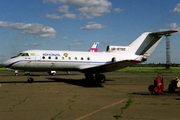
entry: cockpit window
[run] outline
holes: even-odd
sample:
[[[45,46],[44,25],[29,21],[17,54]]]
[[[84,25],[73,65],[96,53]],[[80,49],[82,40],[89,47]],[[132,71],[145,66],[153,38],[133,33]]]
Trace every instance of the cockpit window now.
[[[19,53],[19,54],[11,58],[11,59],[14,58],[18,57],[23,53]]]
[[[29,54],[27,53],[19,53],[18,55],[11,58],[11,59],[14,58],[21,56],[29,56]]]
[[[29,54],[27,53],[22,53],[21,56],[29,56]]]
[[[21,56],[25,56],[25,53],[22,53]]]
[[[28,52],[27,54],[26,52],[26,56],[29,56]]]

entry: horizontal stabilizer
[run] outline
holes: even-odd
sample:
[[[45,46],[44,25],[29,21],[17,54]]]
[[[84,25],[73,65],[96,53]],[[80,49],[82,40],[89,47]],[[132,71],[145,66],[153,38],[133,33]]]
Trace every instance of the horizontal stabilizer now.
[[[146,32],[144,33],[129,45],[129,47],[133,48],[130,50],[132,50],[131,52],[135,51],[135,54],[138,55],[150,56],[159,43],[162,39],[164,35],[171,35],[171,34],[179,31],[174,30],[170,30],[168,31],[155,32],[151,33],[152,32]]]
[[[179,32],[176,30],[170,30],[168,31],[164,31],[158,32],[150,33],[150,35],[170,35],[172,33]]]

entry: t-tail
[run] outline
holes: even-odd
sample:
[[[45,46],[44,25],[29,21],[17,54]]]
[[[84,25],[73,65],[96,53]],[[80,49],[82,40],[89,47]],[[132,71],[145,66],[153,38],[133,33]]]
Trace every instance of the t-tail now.
[[[146,57],[151,55],[154,50],[162,39],[164,35],[169,35],[173,33],[177,32],[179,31],[173,30],[168,30],[170,31],[152,32],[154,33],[150,32],[145,32],[142,34],[130,44],[127,46],[108,46],[107,48],[107,52],[115,52],[113,51],[126,52],[128,54],[133,54],[141,56],[144,56],[144,60],[141,61],[147,60],[146,59]]]
[[[154,32],[155,33],[147,32],[144,33],[140,36],[134,41],[130,44],[129,43],[129,47],[133,48],[131,50],[131,52],[133,52],[137,55],[139,55],[150,56],[159,43],[162,39],[164,35],[170,35],[172,33],[177,32],[179,31],[171,30],[170,31]]]
[[[99,42],[97,42],[93,44],[89,51],[90,52],[97,52],[98,50]]]

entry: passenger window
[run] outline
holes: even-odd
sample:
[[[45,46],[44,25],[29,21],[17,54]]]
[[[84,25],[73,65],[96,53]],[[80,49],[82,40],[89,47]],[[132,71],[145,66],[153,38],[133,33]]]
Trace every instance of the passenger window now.
[[[59,57],[55,57],[56,61],[58,58]]]
[[[48,58],[51,59],[50,55]]]
[[[75,60],[77,60],[77,57],[75,57]]]
[[[45,59],[45,56],[41,57],[44,59]]]
[[[89,56],[87,59],[88,60],[90,60]]]
[[[81,60],[83,60],[83,57],[81,57]]]
[[[69,60],[71,60],[71,57],[69,57]]]

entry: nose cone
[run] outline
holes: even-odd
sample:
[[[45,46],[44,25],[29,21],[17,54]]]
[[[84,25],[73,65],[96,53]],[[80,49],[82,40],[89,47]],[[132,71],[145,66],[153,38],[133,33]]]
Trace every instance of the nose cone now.
[[[7,68],[9,68],[10,64],[10,60],[8,60],[4,62],[3,61],[2,66],[3,66]]]

